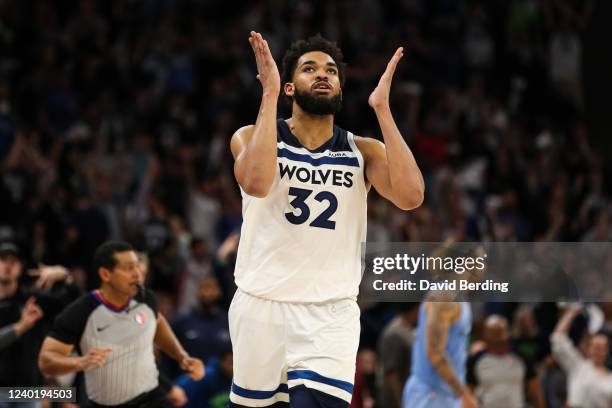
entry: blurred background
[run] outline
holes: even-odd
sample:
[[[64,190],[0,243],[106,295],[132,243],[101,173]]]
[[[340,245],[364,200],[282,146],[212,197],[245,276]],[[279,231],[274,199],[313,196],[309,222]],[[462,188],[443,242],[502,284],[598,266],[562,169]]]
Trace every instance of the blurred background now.
[[[506,241],[611,241],[611,137],[612,54],[609,50],[611,2],[588,0],[452,0],[330,1],[106,0],[0,0],[0,240],[18,243],[24,264],[64,265],[83,290],[98,286],[90,264],[94,248],[107,239],[124,239],[134,244],[148,259],[148,284],[159,294],[161,311],[167,315],[182,341],[206,359],[217,358],[227,374],[232,366],[223,363],[229,347],[226,312],[234,290],[232,273],[241,220],[241,198],[234,177],[229,141],[236,128],[255,122],[261,91],[248,38],[249,30],[262,31],[278,62],[291,42],[320,32],[340,45],[348,65],[343,107],[336,124],[363,136],[382,138],[367,99],[395,48],[405,46],[405,55],[394,78],[391,107],[400,128],[423,171],[427,187],[424,206],[409,212],[400,211],[372,191],[369,196],[368,241],[439,241],[446,239]],[[393,402],[383,402],[388,371],[401,371],[400,383],[408,373],[414,310],[410,305],[363,304],[362,337],[355,407],[393,407]],[[507,318],[515,342],[522,345],[543,380],[555,364],[549,360],[548,336],[557,320],[556,304],[477,304],[473,343],[478,344],[481,323],[488,314],[497,313]],[[404,326],[392,357],[377,352],[384,330],[402,317]],[[604,303],[605,327],[612,329],[612,310]],[[165,373],[174,378],[177,368],[162,362]],[[384,368],[398,359],[406,363],[404,368]],[[553,382],[551,393],[563,393],[563,386]],[[280,101],[282,117],[290,116],[289,108]]]

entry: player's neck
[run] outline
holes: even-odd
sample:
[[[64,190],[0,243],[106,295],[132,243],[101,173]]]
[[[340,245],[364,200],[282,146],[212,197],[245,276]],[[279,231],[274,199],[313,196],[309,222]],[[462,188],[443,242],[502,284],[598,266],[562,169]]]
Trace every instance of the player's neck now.
[[[298,107],[294,107],[291,118],[287,121],[291,131],[305,148],[313,150],[324,144],[333,135],[334,115],[313,115],[305,112]]]
[[[101,296],[108,302],[113,306],[117,308],[122,308],[126,306],[130,299],[130,297],[115,290],[111,287],[103,284],[98,290]]]

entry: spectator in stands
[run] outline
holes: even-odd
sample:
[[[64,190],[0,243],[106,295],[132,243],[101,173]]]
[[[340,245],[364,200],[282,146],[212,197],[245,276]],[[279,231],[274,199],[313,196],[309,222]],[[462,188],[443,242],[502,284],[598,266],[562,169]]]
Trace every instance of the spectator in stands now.
[[[194,307],[198,302],[197,295],[198,282],[204,277],[213,275],[213,257],[211,257],[210,250],[205,240],[198,238],[193,238],[190,245],[191,255],[186,264],[185,273],[182,284],[182,292],[179,298],[179,311],[185,313]]]
[[[213,276],[206,276],[198,282],[198,304],[191,309],[188,313],[177,316],[170,324],[180,342],[189,354],[206,362],[212,357],[218,357],[230,346],[229,330],[227,312],[218,305],[222,295],[218,282]],[[165,365],[169,378],[176,378],[178,372],[177,367]]]
[[[0,244],[0,387],[31,386],[41,386],[45,383],[37,365],[38,353],[43,340],[55,317],[63,308],[79,295],[78,289],[71,285],[65,285],[70,278],[66,269],[58,266],[39,266],[36,270],[28,270],[28,276],[24,276],[24,266],[20,258],[18,247],[12,243],[6,242]],[[26,285],[28,278],[33,278],[33,289]],[[11,403],[0,402],[0,407],[15,406]],[[26,403],[23,407],[36,407],[35,403]]]
[[[485,342],[485,348],[469,358],[468,364],[467,381],[473,390],[482,408],[520,408],[525,407],[528,399],[533,408],[545,408],[544,398],[540,388],[540,383],[533,366],[520,355],[511,349],[510,334],[506,318],[496,315],[491,315],[485,320],[483,337]]]
[[[567,379],[564,372],[554,360],[551,355],[545,359],[542,369],[542,387],[547,404],[547,408],[567,408]]]
[[[379,406],[387,408],[401,408],[402,391],[405,383],[410,374],[412,346],[416,335],[415,330],[418,317],[418,303],[410,302],[398,303],[399,313],[384,329],[380,337],[378,347],[378,359],[380,367],[379,373],[381,377],[377,380],[379,391]]]
[[[375,369],[376,371],[376,355],[375,351],[367,348],[363,348],[357,352],[355,379],[352,400],[350,404],[350,408],[372,408],[375,406],[376,398]]]
[[[612,374],[604,364],[609,353],[609,341],[605,335],[599,334],[592,336],[588,342],[588,346],[583,355],[572,342],[568,334],[573,321],[582,311],[582,305],[570,305],[565,311],[558,323],[551,337],[553,355],[555,359],[567,374],[567,405],[572,407],[591,408],[602,408],[612,406]]]
[[[535,365],[545,356],[541,342],[541,338],[538,325],[536,321],[531,307],[522,305],[514,312],[512,328],[512,342],[513,348],[531,364]]]

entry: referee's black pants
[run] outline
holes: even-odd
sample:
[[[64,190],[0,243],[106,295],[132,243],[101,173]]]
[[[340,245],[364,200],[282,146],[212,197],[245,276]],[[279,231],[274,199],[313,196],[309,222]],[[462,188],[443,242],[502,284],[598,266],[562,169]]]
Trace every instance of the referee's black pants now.
[[[90,400],[87,406],[89,408],[161,408],[172,408],[173,406],[167,398],[166,393],[160,386],[148,392],[142,394],[131,400],[119,405],[110,406],[98,404]]]

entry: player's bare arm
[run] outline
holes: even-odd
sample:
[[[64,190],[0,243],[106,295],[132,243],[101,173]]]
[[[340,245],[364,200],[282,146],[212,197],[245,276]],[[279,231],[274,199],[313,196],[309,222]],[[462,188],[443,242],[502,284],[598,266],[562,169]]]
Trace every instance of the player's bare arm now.
[[[235,132],[231,141],[231,150],[235,160],[234,171],[237,182],[247,194],[257,197],[266,197],[275,178],[277,153],[276,136],[276,126],[277,104],[280,91],[280,75],[267,43],[259,33],[251,32],[249,40],[255,56],[258,73],[257,77],[261,83],[263,92],[259,111],[255,125],[244,127]]]
[[[452,302],[433,302],[426,305],[427,316],[426,335],[427,348],[426,346],[427,355],[433,367],[438,373],[451,387],[459,396],[465,388],[456,375],[445,351],[450,327],[457,318],[459,311],[459,305]]]
[[[377,86],[369,97],[368,102],[375,112],[384,140],[384,144],[376,140],[357,136],[356,141],[365,161],[365,168],[367,179],[381,195],[391,201],[398,207],[404,210],[414,209],[422,204],[424,197],[424,182],[422,174],[410,149],[404,140],[395,122],[390,109],[389,100],[390,89],[394,73],[399,62],[403,55],[403,48],[399,47],[389,62]]]
[[[426,352],[432,366],[440,376],[463,401],[465,407],[478,407],[468,387],[462,383],[455,372],[446,352],[446,347],[450,326],[459,318],[460,312],[460,307],[459,303],[451,302],[431,302],[426,305],[427,318],[426,331]]]
[[[204,367],[203,362],[199,359],[191,357],[188,354],[181,345],[172,330],[167,320],[163,315],[159,314],[157,320],[157,325],[154,340],[155,345],[162,351],[177,361],[182,369],[195,381],[200,380],[204,375]]]
[[[85,371],[103,366],[106,362],[108,355],[112,350],[111,348],[94,347],[85,356],[70,356],[75,346],[64,343],[51,337],[47,337],[44,341],[39,356],[39,368],[44,375],[50,376],[54,376],[81,371]]]

